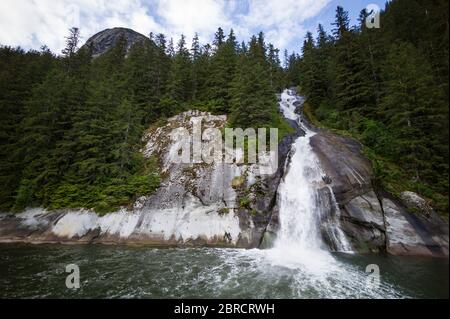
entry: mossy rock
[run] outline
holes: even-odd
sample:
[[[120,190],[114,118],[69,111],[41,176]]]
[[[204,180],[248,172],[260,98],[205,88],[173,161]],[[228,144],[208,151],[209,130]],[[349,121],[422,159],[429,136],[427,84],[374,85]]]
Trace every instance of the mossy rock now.
[[[239,202],[240,206],[240,207],[245,208],[249,208],[251,203],[251,201],[248,197],[245,197],[241,198]]]
[[[236,188],[240,188],[245,182],[245,180],[244,176],[238,176],[234,177],[231,183],[231,186],[236,189]]]
[[[224,207],[226,208],[221,208],[218,212],[219,215],[222,216],[229,214],[230,210],[231,209]]]
[[[255,209],[252,209],[250,212],[251,215],[253,216],[257,216],[259,213],[259,211]]]
[[[263,238],[262,240],[259,248],[264,249],[269,249],[273,247],[277,236],[276,235],[275,233],[269,231],[265,231],[267,232],[264,232]]]

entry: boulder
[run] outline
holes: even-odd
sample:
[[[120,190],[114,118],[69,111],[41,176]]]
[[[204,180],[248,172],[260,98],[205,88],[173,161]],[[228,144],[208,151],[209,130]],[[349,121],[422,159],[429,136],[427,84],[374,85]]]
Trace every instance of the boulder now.
[[[436,256],[448,256],[448,223],[445,228],[446,223],[442,220],[435,220],[427,219],[419,215],[409,212],[396,201],[388,198],[383,198],[382,202],[386,221],[387,251],[392,254],[399,255],[413,255]]]
[[[359,252],[378,252],[385,251],[386,241],[383,211],[381,205],[372,185],[373,173],[371,162],[362,154],[362,147],[356,140],[334,134],[324,130],[320,130],[311,139],[311,146],[319,158],[320,164],[325,173],[324,182],[331,186],[336,200],[340,209],[340,227],[350,242],[353,249]]]

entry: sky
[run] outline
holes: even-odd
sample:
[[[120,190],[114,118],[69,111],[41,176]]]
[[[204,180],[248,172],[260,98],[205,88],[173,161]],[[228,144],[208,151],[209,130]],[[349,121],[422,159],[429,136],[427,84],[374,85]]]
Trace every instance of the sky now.
[[[232,27],[239,41],[248,40],[252,34],[257,34],[260,30],[265,33],[267,42],[271,42],[282,51],[286,50],[300,52],[303,39],[307,31],[315,32],[318,23],[322,23],[327,30],[331,30],[336,8],[339,4],[349,11],[352,24],[356,24],[356,20],[361,9],[370,4],[376,4],[383,10],[385,0],[1,0],[0,5],[0,45],[19,46],[26,49],[38,49],[45,44],[55,53],[62,52],[69,27],[80,27],[82,44],[92,35],[107,28],[118,27],[127,27],[148,36],[150,32],[163,33],[177,41],[181,34],[185,34],[188,40],[197,32],[202,43],[211,42],[218,27],[222,27],[227,34]]]

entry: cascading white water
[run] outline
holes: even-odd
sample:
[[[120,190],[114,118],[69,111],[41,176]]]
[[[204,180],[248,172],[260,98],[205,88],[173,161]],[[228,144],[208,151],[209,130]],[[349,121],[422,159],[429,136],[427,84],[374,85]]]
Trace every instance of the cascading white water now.
[[[324,173],[317,157],[310,144],[310,139],[316,134],[302,123],[302,119],[294,110],[303,103],[303,99],[290,90],[286,90],[281,94],[280,109],[286,118],[295,121],[306,134],[298,138],[293,145],[291,157],[287,164],[286,173],[278,189],[278,197],[280,228],[273,248],[265,250],[256,249],[250,250],[227,250],[223,257],[223,263],[230,266],[231,272],[229,279],[220,278],[220,282],[241,289],[233,279],[243,272],[241,266],[244,265],[245,271],[251,273],[252,283],[257,283],[258,289],[262,289],[259,280],[270,283],[270,287],[265,293],[271,295],[279,283],[283,283],[293,295],[302,298],[378,298],[385,297],[398,298],[397,292],[389,285],[382,284],[375,288],[367,284],[367,275],[364,270],[342,260],[353,256],[334,255],[329,251],[351,252],[351,249],[339,225],[339,208],[330,186],[323,181]],[[327,237],[327,246],[322,238],[324,233]]]
[[[339,209],[330,188],[323,180],[325,174],[321,168],[317,157],[313,151],[309,139],[316,134],[304,125],[295,110],[304,101],[291,90],[285,90],[281,96],[280,108],[286,118],[297,122],[305,134],[297,139],[293,145],[292,154],[286,175],[280,185],[278,193],[280,212],[280,227],[273,252],[283,257],[285,264],[300,262],[308,260],[308,264],[316,268],[320,265],[321,261],[325,267],[330,261],[330,254],[322,239],[321,220],[330,216],[323,216],[329,213],[330,205],[322,202],[320,195],[320,189],[329,188],[331,207],[338,213],[327,224],[326,232],[338,251],[351,251],[349,244],[339,227]]]

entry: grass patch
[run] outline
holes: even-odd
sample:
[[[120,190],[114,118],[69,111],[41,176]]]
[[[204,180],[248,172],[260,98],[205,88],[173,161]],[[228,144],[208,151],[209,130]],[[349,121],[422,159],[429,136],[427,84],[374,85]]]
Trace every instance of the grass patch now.
[[[242,197],[239,202],[241,208],[245,208],[249,209],[250,207],[251,201],[248,197],[244,196],[246,197]]]
[[[221,208],[218,212],[219,216],[223,216],[229,214],[230,210],[229,208]]]

